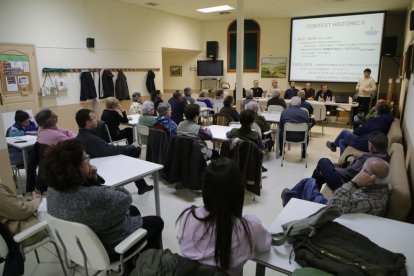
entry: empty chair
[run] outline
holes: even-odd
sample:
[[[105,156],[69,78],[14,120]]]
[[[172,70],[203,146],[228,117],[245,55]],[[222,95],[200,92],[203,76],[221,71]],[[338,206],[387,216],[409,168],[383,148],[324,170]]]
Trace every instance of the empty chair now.
[[[267,108],[267,112],[272,113],[280,113],[284,110],[283,106],[277,105],[269,105]]]
[[[229,115],[221,113],[217,113],[213,115],[213,124],[218,125],[227,126],[231,123],[229,122],[233,122],[233,120]]]
[[[324,124],[326,121],[326,106],[323,104],[314,104],[313,107],[314,111],[313,114],[315,122],[316,123],[320,122],[321,123],[322,131],[322,137],[324,134]]]
[[[102,243],[94,231],[84,224],[59,219],[47,214],[47,220],[50,230],[62,249],[64,257],[69,268],[68,260],[73,262],[80,266],[84,267],[85,271],[85,275],[88,275],[88,268],[99,271],[104,271],[117,270],[122,274],[124,271],[124,263],[130,259],[143,249],[147,243],[145,239],[147,231],[141,228],[138,229],[126,238],[115,247],[115,252],[118,253],[120,258],[111,262],[109,256]]]
[[[307,155],[306,150],[307,152],[308,136],[308,129],[309,127],[307,123],[292,123],[288,122],[284,124],[283,133],[282,154],[281,166],[283,166],[284,157],[285,153],[285,144],[288,143],[297,143],[302,145],[303,144],[304,145],[303,152],[304,150],[305,165],[306,169],[307,167]],[[303,134],[303,139],[291,139],[287,134],[287,132],[302,132]]]
[[[207,107],[207,105],[203,102],[199,101],[195,101],[195,105],[196,104],[200,106],[200,116],[202,119],[203,117],[206,123],[207,121],[207,124],[212,117],[212,113],[210,113],[211,109]]]
[[[274,130],[269,130],[263,133],[262,133],[260,128],[258,124],[255,121],[252,125],[253,130],[260,134],[262,138],[262,142],[265,143],[265,150],[268,160],[269,158],[269,147],[266,145],[271,142],[271,135],[273,131]]]

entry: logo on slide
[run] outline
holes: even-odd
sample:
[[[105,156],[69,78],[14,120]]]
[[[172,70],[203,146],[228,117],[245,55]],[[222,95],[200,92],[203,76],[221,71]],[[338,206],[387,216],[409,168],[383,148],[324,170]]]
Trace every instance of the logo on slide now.
[[[371,26],[370,29],[365,32],[366,35],[376,35],[378,34],[378,30],[376,30],[372,27],[374,26]]]

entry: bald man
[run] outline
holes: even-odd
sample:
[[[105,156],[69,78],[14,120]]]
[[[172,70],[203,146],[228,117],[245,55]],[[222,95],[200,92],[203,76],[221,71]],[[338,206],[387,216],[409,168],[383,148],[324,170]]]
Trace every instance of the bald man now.
[[[389,166],[387,162],[382,159],[375,157],[371,157],[365,162],[361,171],[350,181],[344,184],[334,192],[333,196],[328,200],[320,193],[316,184],[313,178],[309,178],[301,180],[293,189],[283,189],[282,196],[283,205],[286,205],[290,199],[294,197],[323,204],[331,205],[339,207],[343,213],[363,213],[380,216],[384,216],[391,188],[388,177],[389,173]]]

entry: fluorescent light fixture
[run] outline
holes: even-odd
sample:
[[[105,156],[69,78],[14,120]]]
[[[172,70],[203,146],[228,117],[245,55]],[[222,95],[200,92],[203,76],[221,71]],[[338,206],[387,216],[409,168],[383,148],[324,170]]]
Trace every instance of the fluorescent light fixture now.
[[[234,8],[228,5],[223,5],[221,6],[210,7],[208,8],[197,9],[198,12],[206,13],[219,12],[224,11],[233,10]]]

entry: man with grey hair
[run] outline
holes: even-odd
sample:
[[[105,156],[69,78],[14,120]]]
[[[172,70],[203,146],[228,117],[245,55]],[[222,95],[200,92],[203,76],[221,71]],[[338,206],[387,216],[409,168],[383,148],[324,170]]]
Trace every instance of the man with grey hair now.
[[[277,88],[270,91],[271,98],[269,99],[267,103],[267,107],[269,107],[269,105],[278,105],[284,107],[282,108],[287,108],[285,100],[280,98],[280,89]]]
[[[184,87],[184,97],[187,101],[189,104],[193,104],[195,101],[195,99],[191,97],[192,91],[190,87],[186,87],[185,89]]]
[[[258,114],[260,108],[259,104],[255,101],[250,101],[246,106],[246,110],[249,110],[253,111],[254,115],[254,122],[260,127],[261,133],[261,137],[264,138],[269,139],[266,145],[266,146],[270,152],[273,146],[273,142],[270,135],[263,137],[263,133],[270,130],[270,124],[267,123],[265,117],[261,115]]]
[[[279,126],[280,127],[279,134],[279,145],[280,155],[282,155],[283,133],[284,128],[284,124],[288,122],[295,123],[305,123],[309,124],[309,115],[307,111],[301,108],[301,100],[298,96],[291,97],[291,103],[290,107],[283,110],[281,114]],[[300,141],[304,139],[304,133],[298,132],[287,132],[287,138],[291,141]],[[306,154],[306,148],[304,144],[302,144],[302,158],[305,158]],[[309,135],[308,138],[309,140]]]
[[[168,103],[162,102],[164,103],[160,103],[157,109],[157,114],[158,112],[159,117],[157,117],[155,121],[154,128],[164,131],[167,134],[168,138],[177,135],[177,125],[171,118],[172,108],[171,110],[171,105]]]
[[[320,193],[315,181],[312,177],[301,180],[293,189],[283,189],[282,196],[283,205],[286,205],[291,198],[298,198],[323,204],[339,207],[343,213],[363,213],[380,216],[385,214],[391,188],[389,181],[389,164],[381,158],[375,157],[371,157],[365,161],[361,171],[351,180],[335,190],[333,196],[328,200]]]
[[[243,99],[241,108],[242,110],[246,109],[246,105],[250,102],[255,102],[255,100],[253,98],[253,91],[251,90],[246,90],[246,95],[245,99]]]

